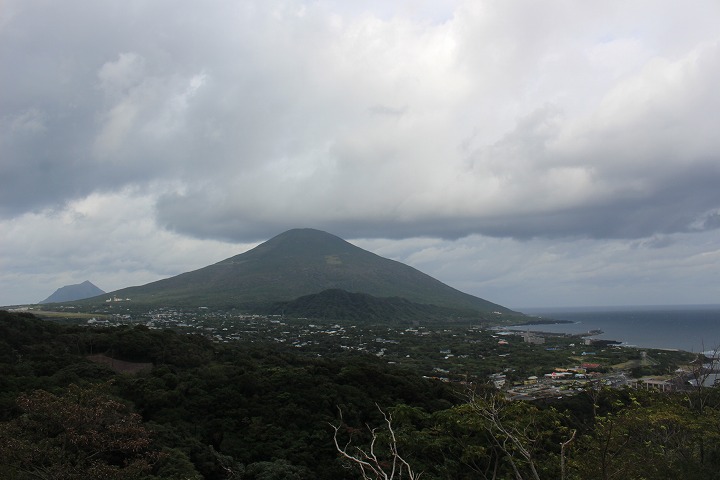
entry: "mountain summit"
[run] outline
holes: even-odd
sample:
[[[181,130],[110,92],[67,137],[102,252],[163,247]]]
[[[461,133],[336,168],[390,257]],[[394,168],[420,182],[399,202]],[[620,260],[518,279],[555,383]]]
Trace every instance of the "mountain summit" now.
[[[255,303],[287,301],[333,288],[380,297],[400,297],[416,303],[484,312],[494,311],[511,312],[507,308],[459,291],[405,264],[384,258],[355,246],[334,235],[314,229],[293,229],[279,235],[246,252],[206,267],[142,286],[126,288],[113,293],[120,297],[129,298],[132,302],[163,305],[228,307]]]
[[[80,300],[89,298],[104,294],[105,292],[87,280],[79,284],[67,285],[60,288],[47,298],[38,303],[42,304]]]

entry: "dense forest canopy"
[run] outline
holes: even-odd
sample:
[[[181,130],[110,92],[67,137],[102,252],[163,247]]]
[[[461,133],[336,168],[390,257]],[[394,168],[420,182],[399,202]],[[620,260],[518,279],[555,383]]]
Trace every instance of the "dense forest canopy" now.
[[[364,468],[368,479],[397,466],[395,478],[460,479],[483,478],[566,479],[698,479],[717,478],[720,465],[720,396],[715,388],[697,388],[673,394],[591,386],[574,396],[535,402],[509,401],[497,390],[481,383],[443,382],[425,377],[409,366],[392,364],[378,355],[337,351],[324,355],[272,342],[217,342],[200,335],[188,335],[167,329],[150,329],[142,325],[96,328],[41,321],[29,313],[0,312],[0,477],[12,479],[51,478],[196,479],[318,479],[363,478],[359,460],[372,451],[377,472]]]

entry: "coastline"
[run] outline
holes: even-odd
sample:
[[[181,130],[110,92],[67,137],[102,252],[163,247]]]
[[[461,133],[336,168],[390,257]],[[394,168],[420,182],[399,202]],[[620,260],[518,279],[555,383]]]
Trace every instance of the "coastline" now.
[[[584,332],[571,333],[565,332],[554,332],[532,329],[534,330],[526,329],[536,335],[551,337],[572,337],[587,338],[604,334],[605,332],[599,329],[595,329]],[[498,331],[507,330],[520,334],[526,331],[521,328],[536,325],[561,324],[565,324],[569,323],[574,324],[579,322],[563,321],[562,322],[540,323],[539,324],[533,323],[529,324],[525,323],[514,325],[499,327],[494,327],[493,329]],[[622,345],[623,342],[615,340],[605,339],[598,339],[594,340],[589,340],[594,344],[607,344]]]
[[[696,353],[712,351],[720,344],[720,306],[711,306],[682,308],[677,306],[670,308],[614,308],[602,309],[598,308],[545,310],[532,312],[536,317],[530,318],[521,325],[516,324],[506,329],[516,332],[527,330],[534,333],[545,335],[565,334],[598,340],[616,339],[622,346],[629,347]],[[562,324],[553,320],[564,320]]]
[[[532,317],[530,320],[512,325],[512,326],[517,327],[522,326],[543,325],[566,324],[572,324],[577,322],[570,320],[554,319],[538,317]]]

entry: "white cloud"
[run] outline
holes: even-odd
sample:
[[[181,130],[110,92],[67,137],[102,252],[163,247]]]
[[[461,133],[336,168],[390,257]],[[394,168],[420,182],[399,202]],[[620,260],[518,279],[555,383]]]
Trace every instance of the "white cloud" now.
[[[109,291],[133,285],[142,284],[205,266],[246,250],[255,244],[232,244],[215,241],[202,241],[178,235],[159,229],[153,220],[154,194],[130,189],[110,194],[94,194],[81,200],[72,202],[60,209],[26,214],[12,220],[0,222],[0,237],[3,247],[0,257],[0,304],[33,303],[42,300],[61,286],[89,280],[104,290]],[[168,186],[155,186],[161,190]]]
[[[100,83],[100,87],[108,98],[114,98],[122,96],[131,89],[138,86],[143,81],[146,74],[146,62],[144,58],[136,53],[132,52],[119,53],[117,61],[109,61],[102,65],[97,74]]]
[[[9,130],[14,133],[23,134],[39,134],[44,132],[47,128],[45,124],[47,114],[35,108],[29,108],[29,109],[10,119],[10,125]]]

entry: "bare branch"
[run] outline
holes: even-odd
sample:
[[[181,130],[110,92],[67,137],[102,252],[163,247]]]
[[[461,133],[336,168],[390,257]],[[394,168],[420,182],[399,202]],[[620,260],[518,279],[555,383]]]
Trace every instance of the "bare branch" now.
[[[560,467],[561,469],[561,480],[565,480],[565,451],[567,446],[572,443],[578,430],[573,430],[571,437],[566,441],[560,443],[561,449]]]
[[[387,446],[389,453],[389,458],[386,462],[378,456],[376,449],[380,436],[377,428],[368,428],[372,439],[367,450],[352,445],[352,436],[342,448],[338,438],[342,423],[338,425],[329,424],[333,429],[333,439],[335,447],[341,457],[360,470],[363,480],[400,480],[406,478],[410,480],[419,480],[423,472],[418,473],[414,472],[409,463],[399,454],[397,438],[392,423],[392,415],[386,413],[378,405],[378,409],[382,415],[385,423],[385,429],[388,435]],[[342,411],[339,416],[342,422]]]

